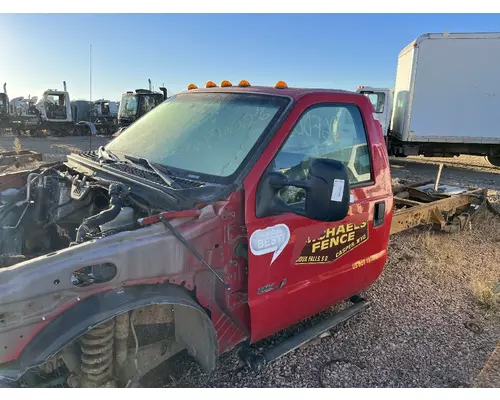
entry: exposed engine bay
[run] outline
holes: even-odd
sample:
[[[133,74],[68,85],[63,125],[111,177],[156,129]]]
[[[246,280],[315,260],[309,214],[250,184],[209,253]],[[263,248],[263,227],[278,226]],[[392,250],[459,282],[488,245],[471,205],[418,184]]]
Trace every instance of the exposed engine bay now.
[[[69,168],[64,163],[43,169],[38,173],[30,173],[25,186],[0,190],[0,267],[6,267],[51,252],[89,240],[107,236],[126,230],[132,230],[138,227],[137,219],[151,214],[152,210],[146,202],[142,203],[131,196],[129,188],[122,183],[90,178]]]
[[[0,382],[31,387],[54,387],[62,385],[73,387],[133,387],[149,371],[184,349],[207,369],[214,368],[216,353],[216,335],[209,316],[199,303],[210,296],[218,278],[229,288],[221,277],[203,258],[195,248],[212,249],[214,269],[223,272],[222,257],[225,227],[217,222],[226,217],[230,225],[235,211],[227,210],[225,202],[192,206],[201,197],[205,200],[221,187],[176,179],[185,197],[177,192],[171,195],[148,184],[153,178],[164,182],[150,169],[112,162],[106,166],[83,164],[76,154],[73,161],[46,165],[30,172],[8,175],[0,180],[0,289]],[[109,173],[112,167],[121,166],[130,169],[129,176]],[[203,193],[191,202],[184,200],[191,189]],[[200,300],[194,297],[193,290],[199,287]],[[152,179],[133,178],[132,172]],[[191,340],[193,331],[204,333]]]

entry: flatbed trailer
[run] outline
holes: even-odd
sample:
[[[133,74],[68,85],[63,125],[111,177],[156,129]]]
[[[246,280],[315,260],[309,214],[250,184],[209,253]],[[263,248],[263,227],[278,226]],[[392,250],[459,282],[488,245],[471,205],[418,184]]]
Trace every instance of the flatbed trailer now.
[[[393,188],[394,200],[394,208],[390,235],[421,225],[432,225],[436,228],[448,232],[453,233],[464,229],[472,220],[480,209],[486,207],[491,211],[496,213],[487,198],[487,189],[467,189],[442,185],[437,187],[432,180]]]

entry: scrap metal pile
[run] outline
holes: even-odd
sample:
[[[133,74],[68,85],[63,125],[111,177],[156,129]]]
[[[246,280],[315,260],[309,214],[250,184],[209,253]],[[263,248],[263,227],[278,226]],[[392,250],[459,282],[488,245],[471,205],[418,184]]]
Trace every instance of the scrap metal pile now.
[[[403,185],[393,188],[394,200],[394,209],[391,230],[391,235],[420,225],[430,225],[445,232],[454,233],[466,229],[482,211],[487,210],[498,216],[498,213],[489,202],[487,197],[488,193],[487,189],[471,189],[437,184],[431,180],[408,185]]]

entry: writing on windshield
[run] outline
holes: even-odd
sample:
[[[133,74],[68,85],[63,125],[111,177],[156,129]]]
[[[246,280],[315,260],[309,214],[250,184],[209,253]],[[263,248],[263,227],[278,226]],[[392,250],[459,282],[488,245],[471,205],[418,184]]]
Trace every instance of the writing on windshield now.
[[[230,176],[235,172],[263,134],[286,106],[289,100],[282,97],[251,94],[219,93],[195,93],[175,96],[155,108],[117,137],[107,148],[112,151],[135,155],[175,168],[222,177]]]

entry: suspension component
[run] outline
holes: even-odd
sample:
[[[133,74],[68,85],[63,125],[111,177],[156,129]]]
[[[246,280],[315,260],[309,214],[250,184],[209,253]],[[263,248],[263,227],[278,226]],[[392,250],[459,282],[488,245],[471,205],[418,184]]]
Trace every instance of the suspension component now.
[[[83,336],[80,341],[81,355],[81,364],[82,378],[79,386],[84,388],[89,387],[116,387],[116,381],[114,378],[114,346],[115,324],[115,319],[103,323],[92,329]]]
[[[48,360],[43,364],[39,366],[40,371],[45,374],[48,375],[52,373],[64,365],[64,363],[62,359],[58,354],[57,356],[53,357]]]
[[[123,364],[124,364],[127,358],[128,353],[127,352],[128,348],[129,328],[130,321],[128,311],[126,313],[119,315],[115,318],[116,322],[114,337],[115,337],[116,367],[118,371]]]

